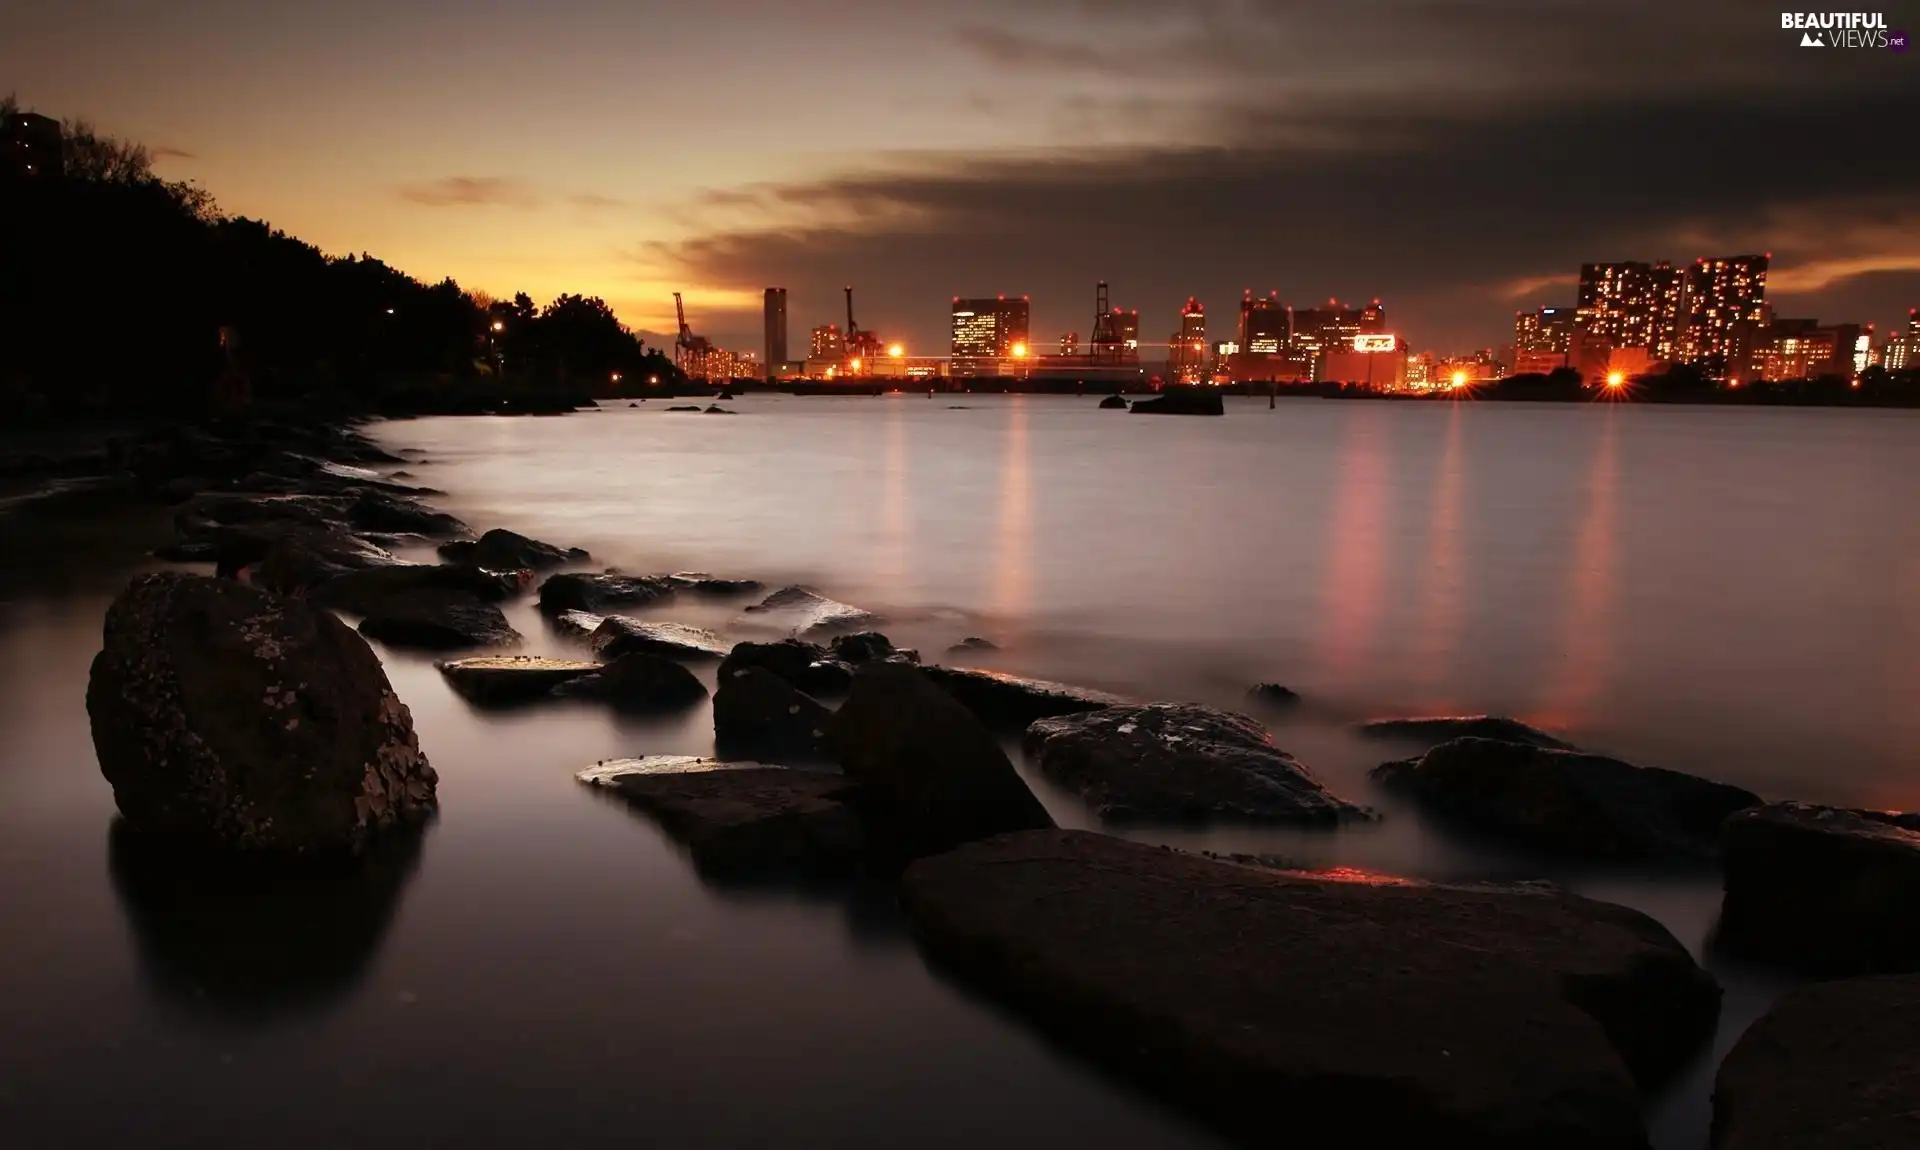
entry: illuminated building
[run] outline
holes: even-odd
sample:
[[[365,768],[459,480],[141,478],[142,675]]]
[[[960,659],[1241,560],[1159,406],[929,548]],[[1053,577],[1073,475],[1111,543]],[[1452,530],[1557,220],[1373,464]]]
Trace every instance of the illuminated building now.
[[[37,178],[60,178],[64,173],[64,137],[59,121],[30,112],[15,112],[0,118],[0,177],[12,179]]]
[[[1404,386],[1412,390],[1428,390],[1440,385],[1435,359],[1431,352],[1423,352],[1409,356],[1404,365],[1403,378]]]
[[[809,360],[820,360],[843,359],[846,353],[846,346],[844,337],[837,325],[829,324],[816,327],[811,331]]]
[[[1286,348],[1289,338],[1288,312],[1278,300],[1276,291],[1267,297],[1253,297],[1249,291],[1243,296],[1236,341],[1243,355],[1278,355]]]
[[[1026,356],[1030,336],[1030,303],[1025,297],[1014,299],[1001,296],[992,298],[954,299],[951,314],[951,353],[956,374],[978,373],[998,369],[984,361]]]
[[[1364,333],[1352,336],[1346,344],[1333,346],[1321,353],[1317,381],[1365,386],[1382,391],[1400,390],[1406,383],[1408,353],[1395,335],[1384,333]]]
[[[1920,370],[1920,309],[1910,309],[1908,322],[1904,333],[1898,333],[1889,338],[1883,350],[1881,364],[1888,372],[1896,372]]]
[[[1655,329],[1659,307],[1655,285],[1655,266],[1644,262],[1619,262],[1615,263],[1588,263],[1581,266],[1577,298],[1576,323],[1582,333],[1617,347],[1653,348],[1656,344]],[[1670,272],[1670,265],[1660,265]]]
[[[1115,319],[1115,329],[1122,351],[1123,357],[1130,354],[1137,357],[1139,346],[1139,336],[1140,324],[1138,309],[1124,309],[1115,308],[1113,312]]]
[[[1686,273],[1684,268],[1675,268],[1670,262],[1662,261],[1653,265],[1650,273],[1651,285],[1652,323],[1650,349],[1655,360],[1673,361],[1678,355],[1686,288]]]
[[[1724,377],[1733,349],[1735,326],[1742,322],[1763,323],[1768,255],[1746,255],[1713,259],[1700,259],[1686,271],[1678,346],[1679,358],[1701,367],[1709,376]]]
[[[1080,352],[1080,337],[1078,332],[1070,332],[1060,335],[1058,343],[1060,356],[1065,357],[1077,356]]]
[[[764,294],[764,357],[763,362],[769,378],[786,363],[788,347],[787,288],[767,287]]]
[[[1385,328],[1385,312],[1378,298],[1363,308],[1353,308],[1331,299],[1324,308],[1288,309],[1289,338],[1285,350],[1288,367],[1296,378],[1318,378],[1322,359],[1326,354],[1350,347],[1355,336],[1366,334],[1382,334]]]
[[[1194,297],[1190,296],[1182,310],[1180,328],[1169,339],[1168,372],[1182,381],[1191,383],[1200,381],[1207,374],[1208,356],[1204,308]]]
[[[1568,366],[1577,315],[1576,310],[1563,307],[1545,307],[1534,311],[1516,313],[1513,363],[1515,374],[1544,374]]]
[[[1866,369],[1870,356],[1872,337],[1872,325],[1846,324],[1820,326],[1814,320],[1778,320],[1770,327],[1759,348],[1755,365],[1761,378],[1770,381],[1816,379],[1825,376],[1853,378]]]

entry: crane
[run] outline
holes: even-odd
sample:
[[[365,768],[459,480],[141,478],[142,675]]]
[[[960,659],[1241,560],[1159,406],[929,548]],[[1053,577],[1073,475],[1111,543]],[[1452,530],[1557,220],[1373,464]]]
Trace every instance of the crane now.
[[[853,288],[849,284],[845,289],[847,323],[845,341],[850,368],[857,372],[863,362],[871,371],[871,366],[877,362],[882,353],[881,342],[875,333],[860,331],[855,320],[853,304]]]
[[[674,295],[678,328],[675,346],[675,365],[689,379],[706,377],[708,355],[711,350],[711,343],[703,337],[694,334],[686,321],[682,292],[675,291]]]

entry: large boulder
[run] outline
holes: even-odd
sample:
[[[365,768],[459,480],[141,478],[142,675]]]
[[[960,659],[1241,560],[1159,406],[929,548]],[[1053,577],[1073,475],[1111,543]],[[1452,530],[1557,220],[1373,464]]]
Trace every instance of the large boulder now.
[[[1721,825],[1732,813],[1760,804],[1760,798],[1744,789],[1674,771],[1642,767],[1606,757],[1478,738],[1462,738],[1434,747],[1419,759],[1382,764],[1371,773],[1377,781],[1449,820],[1480,833],[1534,849],[1599,860],[1675,860],[1712,858],[1717,853]]]
[[[478,656],[439,663],[437,667],[453,689],[466,700],[480,706],[508,706],[549,697],[555,688],[569,681],[598,673],[604,668],[600,663],[530,656]]]
[[[357,626],[361,634],[394,648],[433,651],[449,651],[487,647],[515,646],[523,640],[497,606],[463,593],[416,593],[392,596],[366,615]]]
[[[924,668],[926,675],[988,726],[1002,730],[1023,730],[1037,720],[1129,704],[1133,701],[1107,692],[985,670],[931,666]]]
[[[376,545],[336,529],[280,524],[266,524],[220,530],[211,537],[218,548],[215,559],[217,573],[230,577],[249,570],[253,581],[266,589],[285,594],[301,594],[348,573],[401,564],[398,558]]]
[[[463,564],[392,564],[341,573],[312,588],[308,596],[325,605],[354,614],[374,614],[399,600],[444,597],[455,600],[476,599],[486,603],[501,603],[526,591],[530,580],[527,572],[518,570],[499,571]]]
[[[763,590],[763,585],[759,580],[717,577],[704,572],[679,572],[668,577],[676,588],[696,594],[719,597],[756,593]]]
[[[1821,973],[1920,972],[1920,815],[1832,808],[1796,803],[1778,803],[1747,810],[1727,819],[1722,830],[1724,894],[1718,942],[1742,954]]]
[[[832,658],[850,665],[876,661],[892,661],[918,665],[920,655],[914,650],[896,648],[887,636],[877,631],[863,631],[834,637],[829,645]]]
[[[819,702],[768,670],[751,666],[734,669],[721,675],[712,701],[716,748],[723,756],[764,755],[809,759],[820,756],[822,739],[831,713]]]
[[[1158,397],[1138,400],[1132,404],[1131,411],[1138,414],[1206,415],[1217,416],[1224,415],[1224,402],[1218,389],[1182,387],[1167,389]]]
[[[1574,746],[1520,721],[1500,716],[1475,715],[1403,718],[1370,721],[1359,725],[1356,731],[1366,737],[1431,747],[1459,738],[1480,738],[1560,750],[1576,750]]]
[[[825,648],[802,640],[791,638],[772,643],[743,642],[735,645],[721,663],[718,673],[721,683],[727,681],[735,671],[748,667],[758,667],[771,672],[802,691],[817,697],[843,694],[851,686],[852,672],[846,665],[833,659]]]
[[[539,607],[542,612],[553,615],[576,610],[603,614],[613,609],[641,607],[672,599],[674,592],[671,582],[660,578],[588,573],[563,573],[549,576],[539,588]]]
[[[563,548],[502,529],[491,529],[475,541],[460,541],[444,544],[438,548],[438,555],[444,560],[499,570],[542,570],[588,561],[591,557],[588,552],[577,548]]]
[[[1668,1077],[1713,1033],[1719,989],[1664,927],[1634,910],[1547,890],[1439,887],[1401,880],[1338,881],[1243,866],[1085,832],[1055,831],[1002,836],[917,862],[905,872],[900,898],[918,939],[933,960],[1031,1017],[1046,1032],[1251,1144],[1272,1144],[1279,1135],[1348,1146],[1441,1145],[1512,1150],[1645,1150],[1640,1088]]]
[[[1920,1032],[1920,975],[1839,980],[1812,985],[1789,992],[1744,1033],[1720,1067],[1714,1086],[1713,1147],[1718,1150],[1892,1150],[1920,1146],[1920,1061],[1913,1056],[1914,1036]]]
[[[592,674],[567,680],[553,689],[555,696],[602,701],[626,711],[657,711],[684,708],[704,700],[709,695],[706,686],[680,663],[645,651],[634,651],[619,657]]]
[[[794,877],[841,875],[859,868],[865,858],[865,836],[855,810],[843,800],[853,784],[840,774],[680,756],[651,757],[603,762],[578,774],[579,781],[610,791],[657,822],[663,831],[687,848],[701,874],[720,879],[776,875]]]
[[[1122,706],[1035,721],[1022,740],[1027,755],[1045,777],[1081,794],[1099,817],[1112,821],[1251,821],[1323,826],[1372,818],[1369,811],[1332,795],[1300,762],[1276,747],[1263,727],[1245,716],[1188,704],[1160,703],[1138,706]]]
[[[395,696],[374,653],[364,640],[324,610],[235,582],[170,573],[138,577],[109,607],[104,628],[104,648],[94,660],[86,699],[96,750],[120,811],[138,831],[240,848],[305,854],[358,849],[378,830],[424,821],[435,808],[436,775],[419,749],[409,711]]]
[[[434,537],[465,535],[470,533],[466,524],[450,514],[435,511],[411,499],[401,498],[376,490],[362,490],[346,510],[347,522],[357,529],[368,531],[405,533]]]
[[[1119,394],[1115,394],[1104,397],[1098,405],[1099,409],[1109,409],[1126,410],[1129,405],[1127,400]]]
[[[623,616],[606,616],[588,635],[589,646],[603,658],[616,658],[630,653],[643,652],[688,661],[723,660],[731,650],[726,642],[713,632],[700,628],[676,623],[643,621]]]
[[[741,623],[777,629],[802,638],[815,637],[870,628],[885,621],[875,614],[822,596],[806,588],[789,585],[770,594],[761,603],[748,607]]]
[[[916,855],[945,849],[980,838],[1011,831],[1052,827],[1054,822],[1022,780],[991,733],[915,667],[885,662],[868,664],[856,672],[852,692],[828,725],[827,744],[847,774],[869,789],[897,823],[901,849]]]

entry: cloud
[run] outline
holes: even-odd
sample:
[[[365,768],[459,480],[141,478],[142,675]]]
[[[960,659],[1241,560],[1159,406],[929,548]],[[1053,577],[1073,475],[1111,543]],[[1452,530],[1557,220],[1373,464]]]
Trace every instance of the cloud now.
[[[517,180],[493,177],[451,176],[433,180],[405,185],[398,189],[399,198],[415,204],[432,207],[498,206],[533,207],[540,203],[539,197]]]
[[[590,193],[581,193],[568,197],[568,202],[575,207],[589,211],[627,207],[628,201],[619,198]]]
[[[992,65],[1009,69],[1041,68],[1046,70],[1077,69],[1108,72],[1127,66],[1128,53],[1083,42],[1035,39],[1018,35],[998,26],[966,23],[953,31],[954,40]]]

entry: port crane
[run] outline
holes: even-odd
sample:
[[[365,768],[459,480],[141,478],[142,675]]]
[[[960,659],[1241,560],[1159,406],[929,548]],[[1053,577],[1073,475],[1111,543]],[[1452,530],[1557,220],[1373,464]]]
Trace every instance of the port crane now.
[[[867,365],[869,370],[882,354],[881,342],[876,334],[859,330],[855,319],[853,303],[853,288],[849,284],[845,289],[847,323],[845,341],[848,361],[855,371],[860,370],[859,364]]]
[[[678,326],[675,347],[675,366],[689,379],[705,379],[711,344],[706,338],[693,333],[686,319],[682,293],[675,291],[674,296]]]

